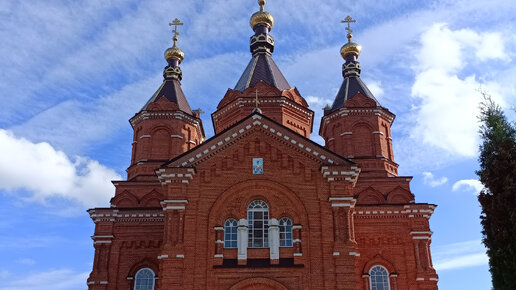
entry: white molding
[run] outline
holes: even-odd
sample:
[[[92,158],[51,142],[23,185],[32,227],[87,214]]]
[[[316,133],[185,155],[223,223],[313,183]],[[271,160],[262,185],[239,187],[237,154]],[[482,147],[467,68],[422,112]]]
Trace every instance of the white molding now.
[[[431,277],[433,278],[429,278],[430,281],[439,281],[439,279],[437,278]]]
[[[350,200],[356,200],[352,197],[329,197],[329,199],[327,200],[331,201],[335,201]]]
[[[294,225],[293,224],[292,229],[302,229],[302,226],[300,225]]]
[[[161,259],[168,258],[168,255],[161,255],[157,257],[157,259]]]
[[[418,277],[417,279],[416,277],[416,281],[424,281],[424,278]]]
[[[217,258],[222,258],[225,256],[222,254],[215,254],[214,257]]]
[[[183,136],[177,135],[172,135],[169,137],[176,138],[183,139]]]
[[[218,226],[214,227],[214,230],[217,231],[223,231],[224,229],[225,228],[221,226]]]
[[[351,207],[353,206],[349,203],[332,203],[331,206],[334,207]]]
[[[108,281],[100,281],[99,284],[106,285],[108,284]]]
[[[333,252],[333,256],[339,256],[340,254],[340,252]]]
[[[299,255],[299,257],[303,255],[302,253],[293,253],[294,258],[295,257],[298,257]]]
[[[359,257],[360,255],[360,253],[354,252],[349,252],[349,255],[354,256],[355,256]]]
[[[166,206],[168,207],[163,208],[164,211],[169,210],[174,210],[185,209],[185,206]]]
[[[111,241],[94,241],[94,244],[110,244],[113,242]]]
[[[139,139],[146,138],[151,138],[151,135],[143,135],[139,137]]]
[[[177,253],[176,258],[184,258],[184,255],[182,254],[178,254]]]
[[[188,200],[165,200],[160,203],[188,203]],[[181,177],[180,175],[179,177]]]

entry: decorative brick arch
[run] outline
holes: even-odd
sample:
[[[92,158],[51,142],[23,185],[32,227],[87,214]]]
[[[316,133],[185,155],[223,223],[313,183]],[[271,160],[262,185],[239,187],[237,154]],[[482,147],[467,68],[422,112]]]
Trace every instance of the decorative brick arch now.
[[[301,224],[308,227],[307,211],[303,203],[296,194],[284,185],[268,180],[249,180],[231,186],[220,195],[211,207],[209,215],[210,227],[219,226],[229,217],[246,218],[248,205],[254,200],[262,200],[268,204],[271,218],[279,218],[283,216],[287,216],[291,218],[295,224]]]
[[[377,190],[372,187],[369,187],[355,195],[357,196],[357,203],[360,204],[382,204],[386,203],[386,200],[383,194]]]
[[[368,274],[370,269],[377,264],[386,268],[389,274],[396,273],[398,273],[397,272],[393,264],[387,260],[382,256],[382,255],[378,254],[375,256],[367,262],[365,264],[363,268],[363,274]]]
[[[388,203],[394,204],[398,204],[409,203],[414,200],[414,195],[409,191],[405,189],[400,186],[397,186],[396,188],[387,193],[387,199]]]
[[[122,192],[117,194],[112,198],[110,202],[111,204],[116,206],[117,207],[135,207],[139,204],[137,197],[130,192],[130,191],[125,190]]]
[[[274,280],[266,278],[249,278],[251,279],[246,279],[242,281],[238,282],[232,286],[229,290],[260,290],[264,289],[277,290],[285,290],[289,289],[282,284]]]
[[[161,194],[155,190],[152,190],[152,191],[146,194],[142,197],[139,204],[147,207],[160,207],[160,201],[164,199],[163,198],[162,194]]]
[[[159,271],[158,264],[153,260],[149,258],[145,258],[135,263],[130,269],[127,276],[132,277],[134,277],[138,271],[139,270],[143,268],[147,268],[151,269],[154,273],[156,275],[158,275]]]

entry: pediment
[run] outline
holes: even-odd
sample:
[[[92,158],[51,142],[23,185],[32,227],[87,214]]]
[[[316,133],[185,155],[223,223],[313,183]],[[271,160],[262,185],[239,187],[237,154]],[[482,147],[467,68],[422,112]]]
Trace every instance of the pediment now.
[[[161,96],[158,100],[148,105],[147,108],[148,111],[163,111],[167,110],[169,111],[174,110],[178,110],[179,106],[175,103],[168,100],[165,96]]]
[[[363,95],[362,93],[358,92],[352,97],[345,101],[344,106],[345,107],[349,108],[362,107],[375,107],[377,106],[376,101]]]
[[[259,113],[256,112],[191,150],[171,160],[163,165],[162,168],[189,168],[196,167],[203,162],[215,157],[218,153],[235,148],[244,142],[249,142],[257,139],[276,144],[286,150],[290,150],[296,153],[296,155],[316,162],[323,166],[334,166],[338,165],[351,166],[356,166],[353,162],[332,152],[325,148]]]

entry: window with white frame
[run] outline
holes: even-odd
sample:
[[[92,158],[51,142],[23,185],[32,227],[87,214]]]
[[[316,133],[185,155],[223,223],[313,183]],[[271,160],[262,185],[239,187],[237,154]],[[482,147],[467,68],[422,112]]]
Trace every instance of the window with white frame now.
[[[279,224],[279,231],[280,247],[291,247],[293,246],[292,233],[292,223],[291,219],[285,217],[280,219]]]
[[[154,279],[155,275],[153,271],[151,269],[147,268],[146,268],[139,269],[134,278],[134,290],[154,290],[154,284],[155,280]]]
[[[224,247],[227,248],[237,248],[237,228],[238,224],[236,220],[234,219],[229,219],[225,221],[224,226]]]
[[[250,203],[248,207],[247,213],[248,221],[248,248],[268,248],[268,233],[269,211],[268,205],[263,201],[257,200]]]
[[[384,267],[379,265],[375,265],[370,269],[369,273],[370,277],[369,276],[370,282],[370,289],[373,290],[390,290],[389,277],[388,270]]]

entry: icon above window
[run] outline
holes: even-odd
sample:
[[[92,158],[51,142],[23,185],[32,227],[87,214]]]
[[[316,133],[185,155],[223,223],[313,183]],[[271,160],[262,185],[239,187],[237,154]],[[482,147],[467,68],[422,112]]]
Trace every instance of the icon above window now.
[[[253,174],[263,174],[263,158],[253,158]]]

